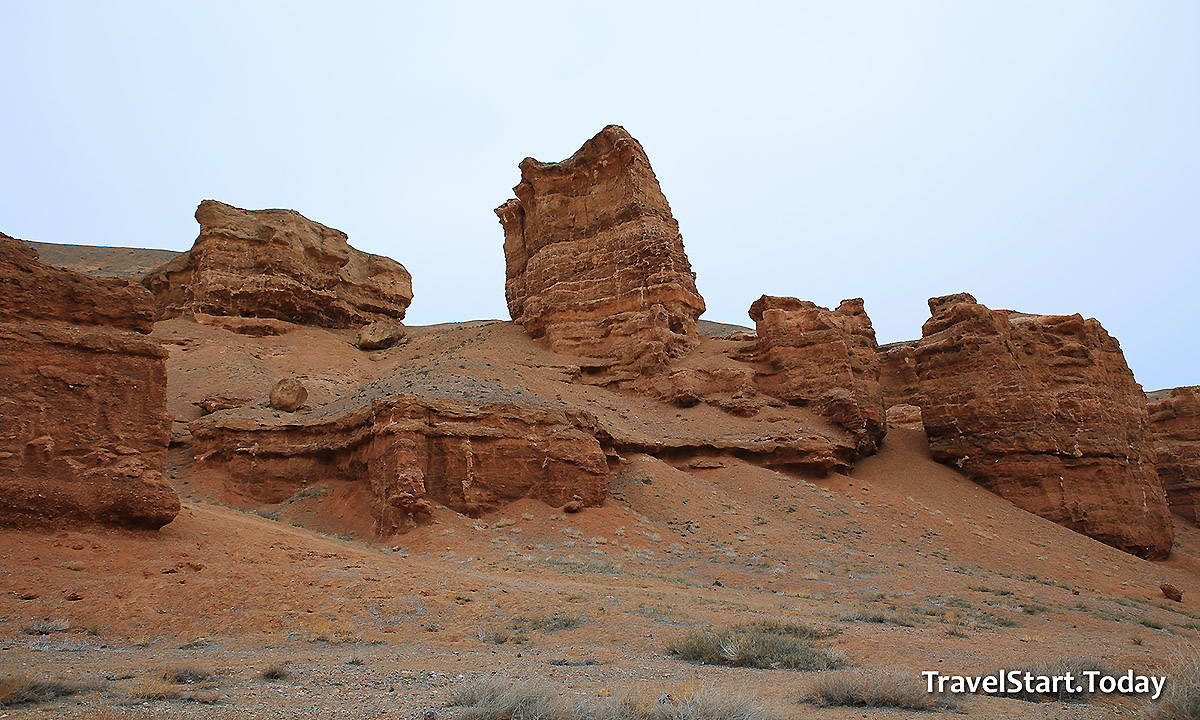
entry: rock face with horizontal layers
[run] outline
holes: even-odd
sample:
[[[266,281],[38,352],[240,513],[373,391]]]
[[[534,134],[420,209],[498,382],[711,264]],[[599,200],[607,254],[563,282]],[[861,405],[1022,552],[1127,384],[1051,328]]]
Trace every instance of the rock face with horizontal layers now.
[[[585,506],[599,506],[605,498],[608,469],[606,457],[590,426],[594,418],[559,408],[511,401],[502,387],[476,389],[495,401],[472,402],[435,388],[418,393],[397,379],[374,382],[352,396],[316,409],[311,415],[281,423],[260,411],[245,409],[210,415],[192,423],[193,449],[204,470],[219,472],[243,493],[266,502],[278,502],[298,489],[295,484],[306,478],[359,483],[368,489],[375,534],[383,538],[407,530],[437,502],[473,517],[526,497],[560,507],[574,500]]]
[[[349,245],[345,233],[310,220],[292,210],[249,211],[205,199],[194,214],[202,229],[191,250],[145,276],[142,282],[153,293],[158,319],[201,313],[218,316],[273,318],[297,323],[344,329],[384,319],[402,319],[412,299],[411,276],[401,264],[388,258],[359,251]]]
[[[916,355],[923,421],[933,458],[960,467],[972,479],[1027,510],[1113,546],[1149,559],[1164,559],[1170,552],[1174,535],[1165,497],[1156,472],[1144,397],[1116,342],[1096,320],[1073,316],[1041,316],[990,310],[965,293],[929,300],[932,316],[925,324]]]
[[[164,476],[165,456],[171,426],[166,414],[166,350],[145,335],[152,329],[153,309],[149,295],[141,286],[122,280],[95,278],[41,263],[32,247],[0,233],[0,401],[0,524],[23,527],[98,523],[157,528],[171,521],[180,509],[179,498]]]
[[[1148,393],[1150,425],[1157,457],[1158,474],[1172,512],[1194,523],[1200,523],[1200,386],[1189,386]]]
[[[596,367],[636,371],[659,367],[695,346],[698,341],[697,320],[704,310],[678,226],[641,145],[622,128],[611,124],[584,145],[573,156],[559,163],[543,163],[528,157],[520,163],[521,181],[514,189],[516,196],[496,210],[505,231],[504,248],[507,266],[506,296],[512,318],[558,353],[594,359]]]
[[[749,313],[756,324],[758,340],[752,356],[770,366],[771,372],[758,376],[757,383],[762,392],[793,404],[807,407],[854,435],[859,456],[873,452],[886,433],[887,427],[878,360],[878,348],[872,325],[860,299],[845,300],[833,311],[796,298],[763,296],[752,304]]]
[[[903,341],[880,346],[878,354],[880,369],[880,381],[883,391],[885,406],[889,408],[896,405],[919,405],[919,383],[917,375],[915,354],[918,341]]]

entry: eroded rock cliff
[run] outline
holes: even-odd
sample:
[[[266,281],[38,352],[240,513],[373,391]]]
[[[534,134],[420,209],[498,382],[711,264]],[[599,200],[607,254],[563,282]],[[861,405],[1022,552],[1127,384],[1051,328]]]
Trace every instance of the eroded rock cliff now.
[[[165,412],[166,354],[158,342],[145,336],[151,329],[154,309],[144,288],[126,281],[91,277],[41,263],[35,250],[20,241],[0,233],[0,401],[0,511],[0,524],[26,526],[100,523],[157,528],[171,521],[180,509],[178,497],[163,475],[170,424]]]
[[[607,126],[566,161],[546,164],[528,157],[520,163],[521,181],[514,189],[516,197],[495,210],[505,230],[506,295],[512,318],[558,353],[594,359],[598,368],[641,370],[659,367],[696,345],[696,321],[704,309],[676,222],[641,145],[620,126]]]
[[[1139,556],[1157,559],[1168,556],[1174,538],[1166,500],[1156,472],[1144,398],[1117,343],[1096,320],[1073,316],[1041,316],[990,310],[965,293],[930,300],[932,318],[926,322],[916,354],[923,422],[934,459],[960,466],[969,477],[1026,510]]]
[[[1194,523],[1200,523],[1200,386],[1186,386],[1148,394],[1150,425],[1157,457],[1158,474],[1171,509],[1174,513]]]
[[[762,392],[790,403],[807,407],[854,435],[859,456],[873,452],[887,431],[875,335],[861,299],[845,300],[833,311],[807,301],[764,295],[752,304],[748,314],[756,323],[758,339],[752,355],[769,366],[771,371],[758,375],[756,381]]]
[[[345,233],[310,220],[293,210],[248,211],[205,199],[194,214],[202,229],[191,250],[145,276],[142,282],[153,293],[158,319],[198,314],[270,318],[334,328],[352,327],[384,319],[402,319],[412,299],[411,276],[400,263],[382,256],[365,253],[350,246]]]

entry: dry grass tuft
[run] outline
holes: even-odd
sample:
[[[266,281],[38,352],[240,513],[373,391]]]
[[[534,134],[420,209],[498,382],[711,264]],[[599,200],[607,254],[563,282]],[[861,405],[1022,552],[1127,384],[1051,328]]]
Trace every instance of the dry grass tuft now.
[[[665,694],[657,702],[631,696],[613,699],[584,701],[569,703],[561,693],[528,684],[501,683],[489,679],[465,682],[451,691],[448,705],[463,708],[460,720],[509,720],[516,717],[531,720],[773,720],[758,705],[749,700],[724,691],[706,690],[688,694],[677,700]]]
[[[265,668],[261,673],[261,677],[265,680],[272,681],[286,679],[291,675],[286,663],[274,663]]]
[[[1194,720],[1200,717],[1200,652],[1194,649],[1189,653],[1182,653],[1175,661],[1167,674],[1169,678],[1163,695],[1143,713],[1144,720]]]
[[[89,686],[73,681],[50,679],[33,679],[15,676],[0,680],[0,707],[47,702],[60,697],[67,697],[93,689]]]
[[[353,622],[346,620],[320,620],[311,625],[309,638],[310,642],[323,642],[331,644],[341,644],[354,643],[360,640]]]
[[[178,684],[195,684],[207,682],[214,677],[214,672],[210,670],[202,668],[186,666],[171,667],[164,670],[161,675],[161,679]]]
[[[787,669],[805,671],[832,670],[842,667],[844,663],[838,658],[815,646],[814,640],[832,634],[803,625],[770,621],[761,621],[719,630],[703,629],[693,630],[667,647],[669,651],[687,661],[709,664],[766,669]]]
[[[845,706],[918,710],[957,709],[957,703],[952,696],[926,692],[925,685],[916,677],[878,670],[855,670],[820,676],[813,684],[805,700],[821,706]]]

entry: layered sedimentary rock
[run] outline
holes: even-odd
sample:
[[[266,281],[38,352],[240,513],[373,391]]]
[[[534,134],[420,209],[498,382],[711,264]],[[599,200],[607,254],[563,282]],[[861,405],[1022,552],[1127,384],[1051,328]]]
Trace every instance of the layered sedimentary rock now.
[[[833,311],[807,301],[764,295],[752,304],[749,314],[756,324],[758,340],[753,352],[754,358],[770,366],[771,372],[759,375],[756,381],[762,392],[796,405],[807,407],[854,435],[858,454],[872,453],[887,432],[878,359],[878,348],[872,325],[860,299],[845,300]]]
[[[493,401],[466,400],[441,387],[417,391],[396,379],[373,383],[349,398],[318,408],[313,414],[283,423],[250,409],[213,414],[191,424],[193,447],[204,468],[222,473],[243,492],[272,503],[294,491],[299,478],[363,482],[370,491],[375,533],[382,538],[407,529],[436,502],[475,516],[521,498],[537,499],[558,507],[575,500],[585,506],[599,506],[606,496],[607,460],[588,423],[594,419],[556,407],[513,401],[500,386],[473,389],[472,395],[493,396]]]
[[[1029,511],[1128,552],[1154,559],[1168,556],[1174,534],[1165,497],[1156,473],[1144,397],[1125,361],[1118,343],[1093,319],[1071,316],[1041,316],[990,310],[965,293],[930,300],[932,318],[926,322],[916,354],[923,422],[934,459],[959,466],[970,478]]]
[[[1150,425],[1157,457],[1158,474],[1171,509],[1174,513],[1194,523],[1200,523],[1200,385],[1148,393]]]
[[[556,352],[595,359],[597,368],[644,369],[659,367],[693,347],[697,341],[697,319],[704,309],[678,227],[641,145],[621,127],[609,125],[564,162],[544,163],[528,157],[520,163],[521,181],[514,189],[516,197],[495,210],[505,230],[504,248],[507,266],[506,295],[512,318]]]
[[[178,497],[163,475],[170,424],[165,412],[166,350],[145,335],[152,329],[153,309],[148,292],[138,285],[120,280],[95,278],[41,263],[32,247],[0,233],[0,418],[0,524],[22,526],[100,523],[157,528],[171,521],[180,509]]]
[[[917,375],[915,354],[918,341],[903,341],[880,346],[878,352],[880,371],[880,383],[882,387],[885,406],[889,408],[895,405],[919,405],[919,383]]]
[[[200,204],[195,215],[202,229],[191,250],[145,276],[142,283],[153,292],[158,319],[201,313],[210,315],[272,318],[339,329],[385,319],[402,319],[412,299],[411,276],[402,265],[386,257],[364,253],[348,245],[347,234],[308,219],[293,210],[243,210],[208,199]]]

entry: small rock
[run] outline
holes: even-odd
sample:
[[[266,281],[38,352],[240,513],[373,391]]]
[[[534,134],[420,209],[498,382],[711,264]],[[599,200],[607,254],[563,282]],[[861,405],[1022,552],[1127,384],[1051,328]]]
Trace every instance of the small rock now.
[[[288,412],[293,412],[302,406],[307,399],[308,395],[306,388],[297,380],[293,378],[283,378],[275,385],[270,394],[270,406],[276,409]]]
[[[1160,590],[1166,598],[1175,602],[1182,602],[1182,590],[1178,587],[1168,582],[1164,582],[1160,584]]]
[[[571,500],[564,505],[563,510],[566,513],[577,513],[581,511],[584,506],[582,502],[578,500]]]
[[[386,321],[376,321],[362,327],[358,332],[357,347],[363,350],[378,350],[390,347],[405,335],[405,328],[397,323]]]

